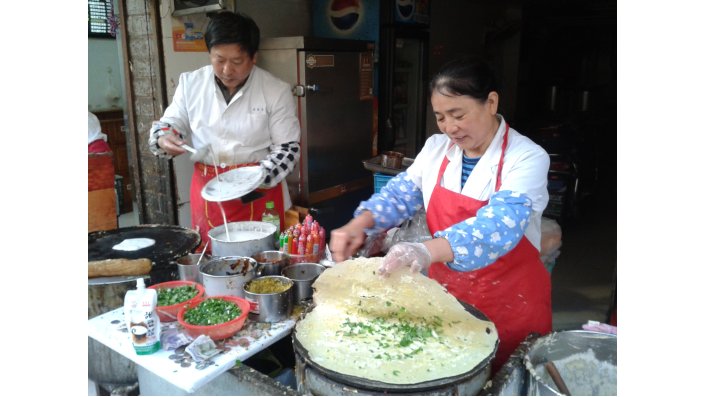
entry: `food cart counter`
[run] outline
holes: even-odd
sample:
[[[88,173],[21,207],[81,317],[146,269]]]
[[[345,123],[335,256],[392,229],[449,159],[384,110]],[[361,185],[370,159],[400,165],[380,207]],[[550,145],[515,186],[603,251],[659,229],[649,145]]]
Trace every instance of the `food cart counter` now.
[[[247,395],[268,394],[291,395],[296,394],[293,390],[278,383],[269,377],[240,363],[270,346],[281,339],[289,336],[296,322],[293,316],[279,323],[259,323],[248,320],[243,329],[220,344],[227,350],[211,358],[212,365],[196,365],[199,363],[184,361],[179,355],[179,350],[161,350],[151,355],[136,355],[125,326],[123,309],[119,308],[87,320],[89,337],[104,345],[135,363],[139,382],[140,395],[187,395],[191,394],[206,395],[226,394],[231,395]],[[170,327],[178,327],[178,323],[162,323],[163,329]]]

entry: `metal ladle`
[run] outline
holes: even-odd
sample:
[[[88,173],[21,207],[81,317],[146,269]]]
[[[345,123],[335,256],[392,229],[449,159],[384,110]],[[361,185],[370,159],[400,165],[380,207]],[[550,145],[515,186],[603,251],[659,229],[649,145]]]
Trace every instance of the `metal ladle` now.
[[[204,246],[203,250],[196,264],[196,268],[198,269],[201,261],[204,256],[205,253],[207,248],[210,241],[207,241],[205,245]]]

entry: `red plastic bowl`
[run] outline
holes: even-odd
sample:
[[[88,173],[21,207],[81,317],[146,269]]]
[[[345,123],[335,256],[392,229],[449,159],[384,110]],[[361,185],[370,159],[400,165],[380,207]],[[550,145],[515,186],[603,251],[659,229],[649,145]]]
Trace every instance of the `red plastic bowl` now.
[[[191,281],[170,281],[152,285],[147,288],[158,289],[173,288],[194,285],[198,292],[194,297],[186,301],[174,305],[164,306],[156,306],[157,313],[161,322],[173,322],[177,320],[178,313],[186,304],[203,297],[205,290],[202,284]]]
[[[234,296],[226,296],[222,295],[205,298],[200,298],[182,307],[178,314],[178,322],[192,338],[196,338],[201,335],[207,335],[213,340],[220,340],[228,338],[232,336],[240,330],[243,326],[250,310],[250,303],[246,300],[242,298]],[[241,315],[232,320],[219,324],[206,326],[187,324],[183,318],[187,309],[196,306],[206,299],[221,299],[238,305],[241,311]]]

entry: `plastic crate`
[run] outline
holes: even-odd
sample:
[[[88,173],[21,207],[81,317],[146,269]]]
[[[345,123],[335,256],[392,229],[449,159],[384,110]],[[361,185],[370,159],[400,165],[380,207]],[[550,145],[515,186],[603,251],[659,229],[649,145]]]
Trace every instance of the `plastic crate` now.
[[[395,176],[391,175],[387,175],[379,173],[374,173],[374,191],[375,193],[379,193],[382,187],[386,186],[389,180],[393,178]]]

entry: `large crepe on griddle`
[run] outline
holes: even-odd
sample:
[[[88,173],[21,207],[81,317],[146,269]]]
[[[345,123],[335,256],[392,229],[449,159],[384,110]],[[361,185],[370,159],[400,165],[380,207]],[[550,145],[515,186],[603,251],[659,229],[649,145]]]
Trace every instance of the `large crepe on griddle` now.
[[[460,375],[470,371],[494,352],[498,337],[494,323],[477,318],[465,310],[462,305],[437,282],[405,267],[394,272],[387,278],[381,278],[375,273],[383,258],[360,258],[339,263],[323,272],[313,285],[315,307],[296,327],[296,338],[307,351],[310,359],[320,366],[339,373],[392,384],[412,384]]]

